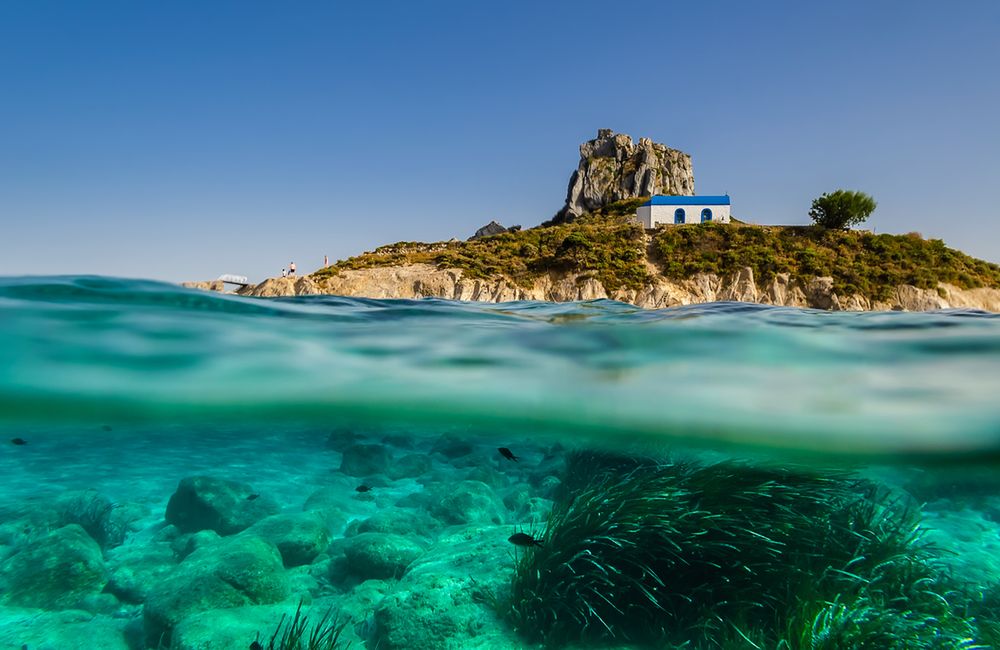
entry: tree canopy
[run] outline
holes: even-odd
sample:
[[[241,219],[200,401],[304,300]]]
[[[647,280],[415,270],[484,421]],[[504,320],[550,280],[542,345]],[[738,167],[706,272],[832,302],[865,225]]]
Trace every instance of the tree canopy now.
[[[809,215],[816,224],[823,227],[833,229],[845,229],[865,222],[877,206],[875,200],[869,195],[862,192],[843,190],[838,190],[831,193],[825,193],[813,201]]]

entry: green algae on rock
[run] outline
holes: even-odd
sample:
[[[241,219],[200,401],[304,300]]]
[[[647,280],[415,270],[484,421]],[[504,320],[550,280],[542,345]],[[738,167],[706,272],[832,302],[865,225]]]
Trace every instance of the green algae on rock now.
[[[146,644],[155,647],[164,639],[168,642],[174,626],[190,614],[201,610],[275,603],[285,599],[289,594],[288,578],[284,571],[280,554],[274,545],[254,536],[241,535],[219,539],[196,550],[185,558],[179,566],[149,592],[143,612]]]
[[[108,580],[108,572],[99,546],[78,524],[69,524],[50,533],[31,543],[24,546],[0,565],[0,602],[25,607],[45,607],[51,609],[79,609],[84,598],[101,593]]]
[[[167,522],[176,525],[183,533],[209,529],[223,535],[238,533],[264,517],[277,513],[279,506],[269,498],[257,498],[249,484],[207,476],[195,476],[182,479],[167,505],[165,517]]]

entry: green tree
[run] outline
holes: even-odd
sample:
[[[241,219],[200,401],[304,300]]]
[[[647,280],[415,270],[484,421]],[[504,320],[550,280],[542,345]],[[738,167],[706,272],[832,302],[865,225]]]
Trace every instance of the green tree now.
[[[852,226],[864,223],[875,209],[877,204],[871,196],[862,192],[841,190],[830,193],[825,193],[813,201],[809,215],[816,224],[825,228],[836,229],[847,229]]]

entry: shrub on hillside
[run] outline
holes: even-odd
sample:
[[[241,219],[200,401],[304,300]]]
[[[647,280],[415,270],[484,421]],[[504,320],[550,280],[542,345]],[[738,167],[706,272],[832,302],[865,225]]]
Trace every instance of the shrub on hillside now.
[[[825,193],[813,201],[809,215],[816,224],[824,228],[839,229],[846,229],[854,225],[858,225],[866,221],[877,205],[872,197],[862,192],[843,190],[838,190],[831,193]]]

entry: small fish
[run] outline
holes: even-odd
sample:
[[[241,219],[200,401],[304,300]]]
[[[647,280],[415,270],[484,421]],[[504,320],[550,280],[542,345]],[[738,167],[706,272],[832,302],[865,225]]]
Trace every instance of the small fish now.
[[[372,488],[366,485],[363,484],[356,487],[356,491],[360,493],[365,493],[371,491]]]
[[[536,546],[542,546],[542,542],[530,535],[519,531],[508,538],[509,542],[517,546],[527,547]]]
[[[508,460],[513,461],[519,461],[519,457],[515,456],[511,450],[504,447],[502,447],[497,449],[501,455]]]
[[[27,441],[19,437],[10,440],[11,443],[15,445],[26,445]]]
[[[256,493],[255,493],[248,495],[246,498],[247,501],[253,501],[257,499],[260,495]]]

